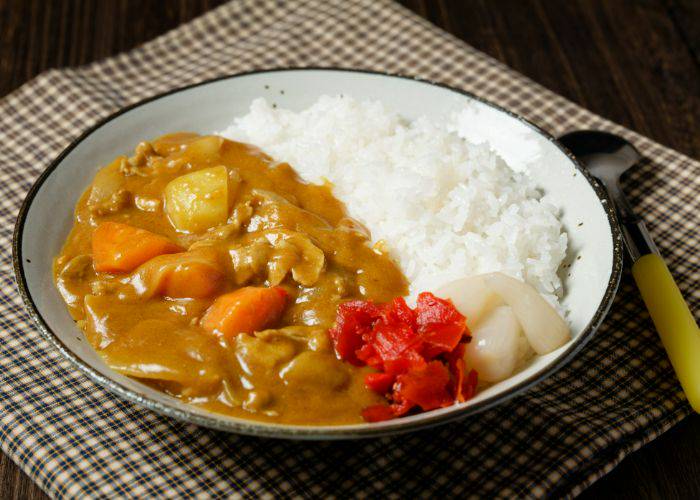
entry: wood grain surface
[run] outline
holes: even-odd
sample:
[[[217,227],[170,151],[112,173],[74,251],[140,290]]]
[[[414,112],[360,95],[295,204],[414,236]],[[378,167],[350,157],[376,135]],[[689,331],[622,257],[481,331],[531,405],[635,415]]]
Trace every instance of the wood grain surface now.
[[[700,158],[700,0],[401,0],[404,5],[449,32],[558,93],[595,112],[695,158]],[[132,48],[224,2],[217,0],[0,0],[0,97],[47,69],[85,64]],[[584,498],[614,497],[626,499],[649,498],[700,498],[700,416],[695,414],[658,439],[625,459],[617,468],[582,494]],[[5,456],[0,453],[0,499],[38,499],[46,496]]]

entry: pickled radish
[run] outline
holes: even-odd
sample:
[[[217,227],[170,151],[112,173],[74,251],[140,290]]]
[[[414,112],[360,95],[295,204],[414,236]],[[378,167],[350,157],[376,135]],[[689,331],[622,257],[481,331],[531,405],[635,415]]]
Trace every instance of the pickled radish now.
[[[436,291],[436,295],[445,298],[450,299],[459,312],[467,318],[467,325],[470,329],[475,328],[484,317],[497,306],[503,303],[502,299],[488,287],[481,276],[477,275],[459,279],[446,284],[441,287]]]
[[[477,371],[480,379],[486,382],[498,382],[510,376],[517,366],[520,345],[521,327],[511,307],[507,306],[497,306],[487,316],[480,321],[477,327],[471,329],[472,341],[466,345],[464,358],[466,366]]]
[[[531,286],[519,280],[500,273],[491,273],[482,275],[485,284],[501,297],[512,309],[519,322],[528,341],[537,354],[547,354],[562,346],[572,338],[569,327],[554,308]]]
[[[365,375],[365,384],[368,389],[385,395],[389,406],[383,404],[366,407],[362,413],[366,421],[374,422],[399,417],[413,410],[426,411],[465,401],[474,395],[479,375],[473,370],[465,374],[463,357],[465,346],[470,338],[464,318],[449,300],[440,298],[427,291],[418,295],[415,308],[410,308],[402,297],[397,297],[392,302],[384,304],[358,300],[345,302],[339,306],[335,324],[329,331],[337,357],[358,366],[368,365],[378,371]]]

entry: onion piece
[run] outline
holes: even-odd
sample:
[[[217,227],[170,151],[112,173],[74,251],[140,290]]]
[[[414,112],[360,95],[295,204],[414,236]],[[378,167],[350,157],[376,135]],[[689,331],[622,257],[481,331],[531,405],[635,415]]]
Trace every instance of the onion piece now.
[[[571,339],[571,334],[568,326],[553,307],[531,286],[521,281],[500,273],[491,273],[482,275],[485,284],[500,296],[513,310],[530,344],[537,354],[546,354],[560,347]]]
[[[497,306],[503,303],[502,299],[491,289],[487,285],[481,276],[469,276],[451,282],[439,288],[435,293],[437,296],[450,299],[459,312],[467,318],[467,325],[469,329],[475,328],[483,318]]]
[[[519,360],[520,349],[521,327],[511,307],[507,306],[498,306],[489,313],[472,331],[472,341],[466,346],[464,357],[467,369],[476,369],[480,380],[487,382],[498,382],[510,376],[514,371]]]

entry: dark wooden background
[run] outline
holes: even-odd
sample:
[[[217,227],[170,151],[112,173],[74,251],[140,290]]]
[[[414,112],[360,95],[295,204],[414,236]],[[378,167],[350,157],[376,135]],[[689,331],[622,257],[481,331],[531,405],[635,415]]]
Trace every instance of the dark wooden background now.
[[[591,110],[695,158],[700,158],[700,0],[401,0],[410,9],[477,48],[498,59],[545,86]],[[0,0],[0,97],[8,93],[47,68],[80,65],[124,51],[157,36],[224,2],[220,0]],[[700,415],[693,415],[657,440],[624,460],[620,466],[584,493],[583,497],[654,498],[700,498]],[[0,453],[0,497],[15,499],[45,498],[44,494],[5,456]]]

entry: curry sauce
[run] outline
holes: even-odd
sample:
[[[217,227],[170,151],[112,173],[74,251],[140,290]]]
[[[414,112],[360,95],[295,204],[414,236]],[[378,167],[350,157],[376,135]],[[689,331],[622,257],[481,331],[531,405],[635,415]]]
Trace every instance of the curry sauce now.
[[[131,157],[120,157],[100,170],[76,206],[74,226],[54,264],[55,282],[71,314],[94,347],[112,369],[155,387],[189,403],[222,413],[250,419],[297,424],[339,424],[361,422],[360,409],[383,401],[381,396],[365,388],[363,380],[367,370],[337,360],[328,335],[340,303],[355,299],[385,302],[407,293],[407,282],[396,264],[377,246],[372,247],[369,232],[347,214],[343,203],[333,196],[331,186],[304,183],[289,164],[276,162],[254,147],[213,136],[179,133],[139,144]],[[203,327],[202,321],[217,300],[245,287],[277,288],[287,298],[282,311],[266,328],[227,336]],[[161,236],[167,250],[135,266],[107,268],[96,265],[96,239],[107,239],[99,229],[116,222]],[[182,269],[206,269],[206,273],[177,274]],[[223,185],[221,190],[208,189],[215,183]],[[135,237],[133,245],[146,244]]]

